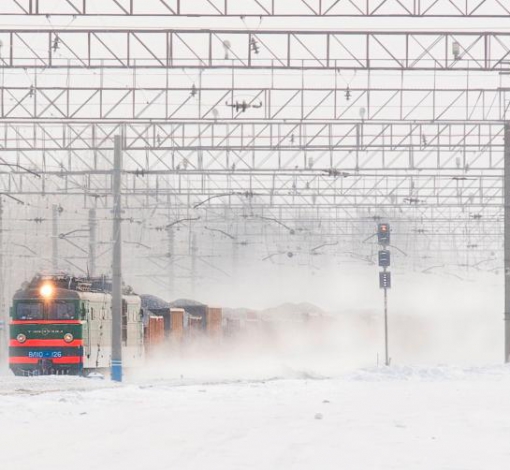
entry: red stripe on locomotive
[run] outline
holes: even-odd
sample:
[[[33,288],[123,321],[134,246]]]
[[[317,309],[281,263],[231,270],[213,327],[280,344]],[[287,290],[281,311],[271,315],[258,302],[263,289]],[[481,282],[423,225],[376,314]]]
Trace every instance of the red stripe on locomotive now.
[[[64,340],[54,339],[49,340],[31,339],[27,340],[22,343],[19,342],[15,339],[11,339],[9,343],[9,347],[78,347],[83,346],[83,340],[79,339],[71,342],[65,342]]]
[[[39,324],[43,325],[50,324],[73,324],[80,325],[81,323],[80,321],[74,320],[11,320],[10,324],[15,325],[30,325]]]
[[[69,357],[54,358],[50,359],[53,364],[82,364],[82,356],[67,356]],[[18,357],[9,357],[9,364],[37,364],[41,358]]]

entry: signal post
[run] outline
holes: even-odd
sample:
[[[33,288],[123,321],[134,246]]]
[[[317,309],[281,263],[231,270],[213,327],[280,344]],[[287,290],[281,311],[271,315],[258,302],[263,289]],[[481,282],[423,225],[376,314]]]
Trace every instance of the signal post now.
[[[378,226],[377,236],[379,245],[383,248],[378,253],[378,265],[384,269],[379,272],[379,287],[384,290],[384,327],[385,349],[385,365],[390,366],[388,328],[388,305],[387,292],[391,287],[391,273],[388,269],[391,263],[391,255],[389,250],[387,249],[390,244],[390,227],[388,223],[380,223]]]

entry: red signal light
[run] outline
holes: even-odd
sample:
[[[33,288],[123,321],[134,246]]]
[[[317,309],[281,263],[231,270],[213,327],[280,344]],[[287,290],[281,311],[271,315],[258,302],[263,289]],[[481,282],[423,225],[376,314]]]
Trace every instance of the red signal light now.
[[[377,230],[378,243],[385,246],[390,245],[390,227],[388,223],[380,223],[382,224],[378,224],[378,232]]]

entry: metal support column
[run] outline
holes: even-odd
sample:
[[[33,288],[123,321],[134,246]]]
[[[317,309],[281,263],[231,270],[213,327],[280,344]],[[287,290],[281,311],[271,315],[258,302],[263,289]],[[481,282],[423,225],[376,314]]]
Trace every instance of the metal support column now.
[[[89,209],[89,242],[88,265],[88,272],[91,277],[96,276],[96,238],[97,228],[96,209]]]
[[[58,270],[58,262],[59,258],[58,245],[59,236],[58,229],[58,225],[59,209],[58,205],[53,204],[52,209],[52,269],[55,274]]]
[[[232,241],[232,274],[233,284],[236,285],[238,284],[238,280],[239,272],[238,268],[239,264],[239,245],[237,239],[238,238],[233,238]]]
[[[197,271],[196,267],[197,255],[197,249],[198,251],[197,243],[196,234],[192,232],[191,247],[191,294],[194,299],[196,291],[196,281]]]
[[[505,362],[510,362],[510,123],[505,123],[504,132],[504,257],[505,289],[504,321],[505,325]]]
[[[172,227],[167,227],[168,259],[168,298],[175,298],[174,266],[175,257],[174,248],[174,231]]]
[[[114,163],[112,187],[113,193],[113,249],[112,272],[112,346],[111,369],[111,380],[122,382],[122,273],[121,260],[122,252],[121,248],[122,240],[121,225],[122,221],[121,192],[122,160],[122,143],[121,136],[116,135],[114,139]]]

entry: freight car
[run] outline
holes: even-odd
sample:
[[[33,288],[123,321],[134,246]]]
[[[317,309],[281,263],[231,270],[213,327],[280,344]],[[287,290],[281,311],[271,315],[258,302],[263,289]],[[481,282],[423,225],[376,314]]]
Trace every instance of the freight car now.
[[[11,311],[9,355],[10,369],[17,375],[76,374],[82,374],[92,370],[105,369],[111,365],[111,335],[112,323],[111,300],[111,282],[104,278],[77,278],[67,275],[38,275],[15,294]],[[122,328],[123,362],[126,367],[138,366],[143,362],[144,350],[143,325],[141,311],[141,299],[129,289],[124,289],[122,301]]]
[[[222,335],[222,325],[223,317],[221,308],[213,308],[199,302],[187,299],[180,299],[173,302],[167,302],[153,295],[141,295],[142,303],[142,309],[146,319],[146,325],[150,332],[151,326],[148,322],[148,318],[160,317],[163,321],[164,336],[168,342],[179,342],[183,340],[190,342],[196,339],[207,337],[216,340],[220,339]]]

